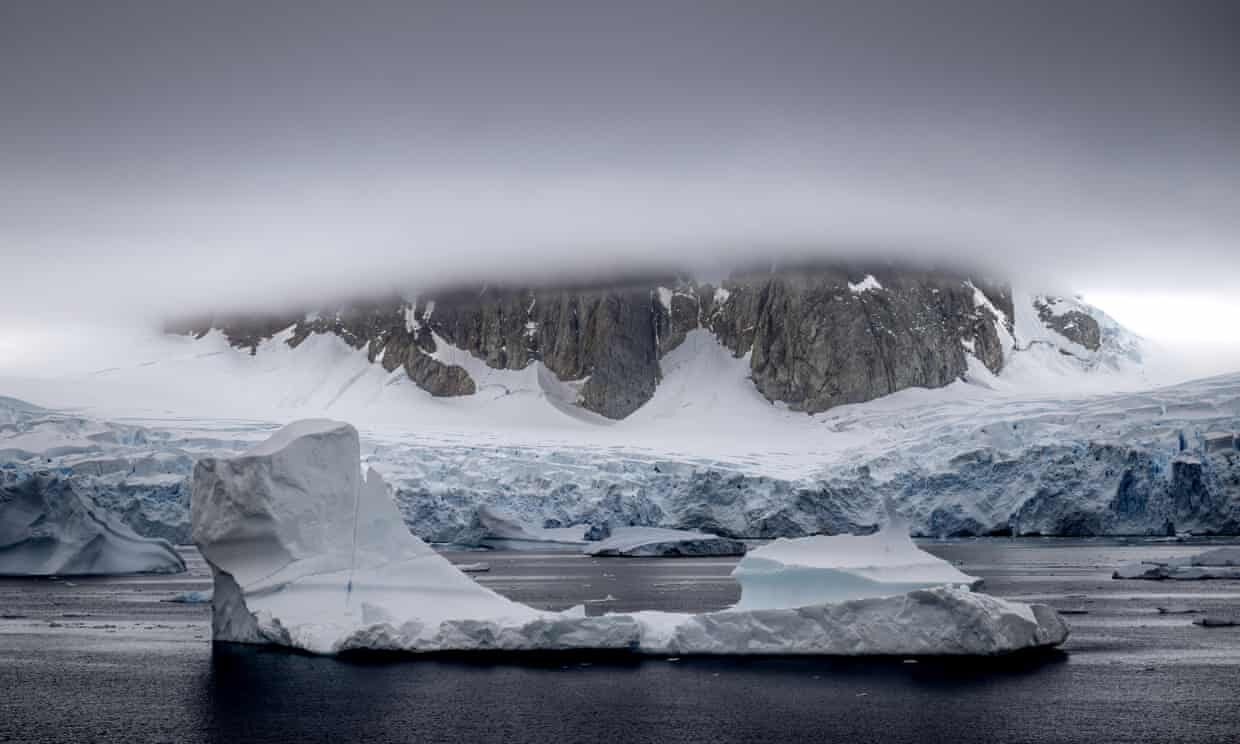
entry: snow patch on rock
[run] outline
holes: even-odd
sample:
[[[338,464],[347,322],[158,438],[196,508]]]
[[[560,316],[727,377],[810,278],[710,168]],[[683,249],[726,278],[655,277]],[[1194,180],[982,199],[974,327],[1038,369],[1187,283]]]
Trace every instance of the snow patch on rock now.
[[[848,285],[850,292],[855,295],[859,295],[869,291],[878,291],[883,289],[882,285],[872,274],[868,274],[858,283],[849,282]]]

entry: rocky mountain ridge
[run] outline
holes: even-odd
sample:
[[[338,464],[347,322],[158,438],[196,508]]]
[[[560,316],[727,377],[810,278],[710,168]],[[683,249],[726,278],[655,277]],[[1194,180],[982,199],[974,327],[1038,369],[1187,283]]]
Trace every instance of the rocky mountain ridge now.
[[[577,382],[577,405],[608,418],[624,419],[650,400],[663,375],[659,361],[683,342],[689,330],[706,329],[737,358],[748,358],[754,386],[766,399],[812,414],[844,404],[865,402],[909,387],[943,387],[967,374],[971,355],[993,373],[1000,373],[1011,347],[1015,311],[1009,286],[974,280],[959,273],[882,266],[869,268],[827,267],[737,273],[717,286],[682,277],[630,281],[611,286],[521,288],[488,286],[440,291],[408,299],[396,296],[348,303],[331,309],[260,316],[217,316],[173,324],[169,330],[200,336],[219,329],[234,347],[252,350],[284,329],[294,328],[286,343],[295,348],[313,334],[334,334],[390,372],[402,368],[419,387],[438,397],[475,394],[475,379],[445,351],[468,353],[494,369],[520,370],[539,362],[559,380]],[[1082,312],[1056,313],[1047,311],[1048,324],[1074,343],[1096,350],[1100,339],[1097,321]]]

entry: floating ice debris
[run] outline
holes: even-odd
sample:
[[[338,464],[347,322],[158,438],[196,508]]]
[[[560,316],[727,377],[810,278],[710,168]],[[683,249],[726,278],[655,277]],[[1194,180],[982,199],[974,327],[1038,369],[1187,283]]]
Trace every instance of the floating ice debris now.
[[[1163,561],[1149,560],[1121,565],[1113,573],[1113,579],[1184,580],[1240,579],[1240,547],[1223,547],[1205,551],[1197,555],[1170,559]]]
[[[584,554],[601,557],[631,557],[740,556],[746,554],[745,542],[697,531],[647,527],[623,527],[612,530],[611,536],[588,546],[583,550]]]

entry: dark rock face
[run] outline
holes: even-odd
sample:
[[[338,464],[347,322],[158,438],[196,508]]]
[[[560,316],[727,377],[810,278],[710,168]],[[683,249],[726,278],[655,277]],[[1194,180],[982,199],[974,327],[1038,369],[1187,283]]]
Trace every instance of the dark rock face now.
[[[404,367],[407,374],[418,386],[435,396],[440,397],[471,395],[476,392],[476,386],[473,380],[465,370],[459,366],[444,364],[423,353],[414,346],[408,349]]]
[[[626,417],[651,398],[660,377],[651,292],[648,287],[580,290],[576,291],[484,289],[480,292],[450,292],[417,303],[411,310],[412,323],[428,337],[421,345],[434,351],[433,335],[499,369],[521,369],[539,360],[562,381],[589,378],[581,388],[579,404],[590,410],[615,419]],[[421,360],[410,376],[434,394],[467,394],[473,390],[467,374],[442,370],[425,372]],[[452,376],[453,382],[445,386],[440,380]],[[424,386],[420,377],[436,387]]]
[[[909,387],[942,387],[967,372],[966,347],[971,347],[992,371],[999,372],[1004,358],[993,312],[976,302],[979,290],[959,279],[929,273],[888,271],[871,274],[876,288],[857,290],[857,280],[842,271],[814,271],[742,277],[724,284],[726,296],[711,314],[711,328],[737,356],[751,352],[754,385],[770,400],[787,402],[795,411],[820,412],[839,404],[864,402]],[[1011,294],[992,290],[997,300],[990,304],[1007,307],[1007,318],[1011,318]]]
[[[911,386],[940,387],[966,375],[968,350],[994,372],[1001,370],[1005,353],[996,324],[1013,318],[1011,293],[1004,287],[973,283],[961,275],[886,267],[865,271],[840,267],[739,274],[718,287],[682,279],[654,279],[607,287],[533,289],[493,288],[445,291],[410,302],[393,297],[312,314],[259,318],[210,318],[180,325],[172,330],[202,334],[219,327],[234,346],[254,351],[260,342],[291,326],[290,346],[297,346],[312,334],[331,332],[391,371],[401,367],[421,387],[436,396],[470,395],[477,389],[467,370],[436,355],[441,341],[497,369],[521,369],[539,360],[560,380],[581,381],[578,405],[612,419],[625,418],[650,400],[662,376],[658,359],[677,348],[691,330],[708,329],[738,358],[749,354],[754,384],[766,398],[812,414],[841,404],[864,402]]]
[[[1102,338],[1101,329],[1097,321],[1088,314],[1075,310],[1058,313],[1054,310],[1054,305],[1058,302],[1058,298],[1048,297],[1035,300],[1035,306],[1041,320],[1045,325],[1071,341],[1076,343],[1091,351],[1096,351],[1101,348]]]

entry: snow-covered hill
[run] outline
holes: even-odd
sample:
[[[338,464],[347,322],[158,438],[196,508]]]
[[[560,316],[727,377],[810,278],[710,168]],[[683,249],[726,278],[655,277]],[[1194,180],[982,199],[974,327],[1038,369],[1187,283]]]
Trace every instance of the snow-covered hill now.
[[[170,335],[149,342],[135,364],[58,378],[2,380],[0,390],[26,400],[76,412],[46,411],[9,401],[0,406],[0,452],[10,475],[52,469],[118,512],[140,533],[178,537],[186,523],[184,479],[195,456],[231,452],[291,419],[324,414],[355,422],[363,432],[365,458],[395,484],[406,521],[421,537],[449,542],[469,527],[483,504],[541,526],[599,523],[696,528],[733,536],[764,537],[862,529],[879,521],[876,507],[890,497],[924,534],[1040,533],[1045,534],[1161,533],[1171,528],[1207,532],[1240,530],[1240,493],[1235,446],[1206,448],[1207,434],[1240,430],[1240,374],[1152,390],[1141,363],[1142,343],[1090,307],[1060,300],[1049,312],[1086,312],[1099,320],[1099,347],[1091,351],[1036,319],[1040,298],[1020,294],[1003,372],[997,375],[972,362],[965,377],[943,388],[909,390],[810,416],[767,401],[750,382],[750,360],[736,357],[706,329],[694,329],[660,361],[663,376],[652,398],[624,421],[607,420],[574,405],[574,389],[536,362],[521,370],[496,370],[444,343],[435,353],[468,369],[478,382],[475,395],[436,399],[397,370],[389,373],[334,335],[315,335],[291,349],[280,334],[250,351],[237,351],[216,333],[198,340]]]
[[[219,330],[200,337],[136,331],[110,337],[62,362],[13,369],[0,367],[0,393],[50,407],[76,410],[107,418],[235,418],[282,422],[310,415],[332,415],[372,427],[454,432],[514,431],[541,437],[655,443],[705,433],[716,439],[760,423],[769,436],[798,440],[802,429],[831,416],[798,414],[760,394],[753,381],[750,354],[737,357],[712,331],[696,327],[660,359],[661,378],[650,400],[620,422],[606,419],[578,405],[578,394],[586,380],[563,381],[538,360],[521,369],[497,368],[437,337],[432,359],[466,371],[477,387],[472,395],[438,398],[418,387],[401,368],[389,371],[333,333],[313,333],[291,346],[294,328],[290,326],[250,349],[235,348]],[[928,397],[928,401],[966,396],[1072,396],[1150,388],[1170,378],[1150,374],[1144,361],[1151,347],[1100,311],[1077,301],[1015,292],[1013,319],[977,290],[976,303],[993,313],[1003,352],[1003,368],[997,375],[975,358],[966,342],[967,373]],[[1041,320],[1038,308],[1050,305],[1060,317],[1076,312],[1093,319],[1101,330],[1097,347],[1090,349]],[[915,388],[894,394],[901,401],[929,393]]]

